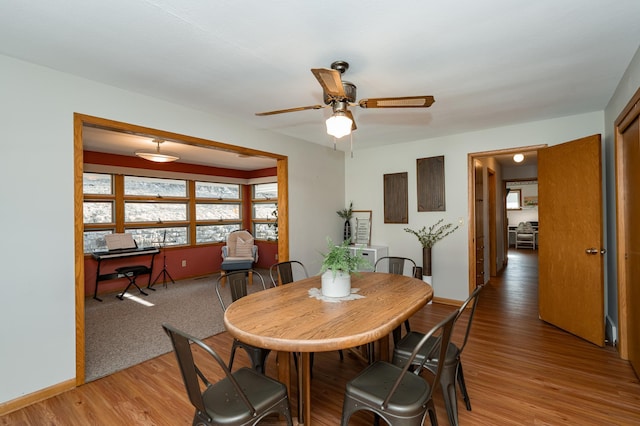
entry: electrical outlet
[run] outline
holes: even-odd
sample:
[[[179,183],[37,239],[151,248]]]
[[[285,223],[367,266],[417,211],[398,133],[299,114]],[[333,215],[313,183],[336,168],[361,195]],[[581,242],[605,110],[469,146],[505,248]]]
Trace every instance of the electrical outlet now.
[[[187,262],[186,260],[182,260],[182,267],[186,267],[187,266]]]
[[[275,257],[276,262],[278,259],[278,255],[276,252]]]

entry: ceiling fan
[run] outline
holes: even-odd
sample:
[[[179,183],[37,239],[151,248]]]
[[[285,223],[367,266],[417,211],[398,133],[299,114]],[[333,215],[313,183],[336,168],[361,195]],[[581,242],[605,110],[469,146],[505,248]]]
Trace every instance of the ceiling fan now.
[[[378,98],[362,99],[356,103],[356,86],[350,82],[341,79],[341,75],[350,67],[346,61],[336,61],[331,64],[331,69],[321,68],[312,68],[311,71],[318,81],[323,89],[323,96],[325,105],[313,105],[256,113],[257,117],[299,111],[332,107],[333,113],[326,122],[327,133],[339,139],[357,129],[353,115],[348,108],[357,106],[363,108],[426,108],[431,106],[435,101],[433,96],[416,96],[385,98]]]

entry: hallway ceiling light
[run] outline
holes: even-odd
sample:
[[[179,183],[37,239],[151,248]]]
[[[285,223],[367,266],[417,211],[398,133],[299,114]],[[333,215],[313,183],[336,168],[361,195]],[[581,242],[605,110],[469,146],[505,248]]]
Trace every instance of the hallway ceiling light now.
[[[155,162],[160,162],[162,163],[167,162],[171,162],[175,161],[179,159],[179,157],[173,154],[167,153],[160,153],[160,144],[164,142],[164,140],[154,138],[152,142],[157,144],[156,151],[136,151],[135,155],[144,159]]]
[[[520,153],[516,154],[513,157],[514,162],[519,163],[523,161],[524,159],[524,155]]]

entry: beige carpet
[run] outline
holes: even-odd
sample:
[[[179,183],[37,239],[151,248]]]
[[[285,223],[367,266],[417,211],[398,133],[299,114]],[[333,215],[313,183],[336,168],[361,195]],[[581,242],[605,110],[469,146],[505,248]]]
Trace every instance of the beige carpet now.
[[[154,286],[157,291],[149,291],[142,287],[148,296],[141,295],[135,288],[126,294],[136,297],[120,300],[113,295],[104,295],[102,303],[88,297],[85,302],[85,369],[86,381],[92,381],[171,351],[171,344],[160,324],[164,322],[169,323],[199,338],[205,338],[224,331],[223,312],[215,292],[215,283],[219,274],[168,283],[166,289],[161,283]],[[256,291],[262,287],[257,283],[249,287],[249,292]]]

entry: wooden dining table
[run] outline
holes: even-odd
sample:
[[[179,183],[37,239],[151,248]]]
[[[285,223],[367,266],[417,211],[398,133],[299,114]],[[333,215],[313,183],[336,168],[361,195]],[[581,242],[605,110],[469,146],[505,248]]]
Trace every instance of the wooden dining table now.
[[[298,424],[311,424],[311,396],[310,363],[311,353],[347,349],[378,341],[378,358],[389,359],[389,334],[432,299],[433,289],[426,283],[410,276],[373,272],[362,272],[352,276],[352,293],[363,297],[350,300],[320,299],[311,295],[321,289],[321,276],[315,276],[248,295],[231,304],[224,313],[224,323],[229,334],[243,342],[263,348],[278,351],[278,378],[290,388],[291,375],[290,370],[289,353],[300,353],[300,371],[298,375]]]

